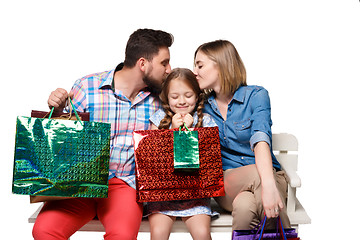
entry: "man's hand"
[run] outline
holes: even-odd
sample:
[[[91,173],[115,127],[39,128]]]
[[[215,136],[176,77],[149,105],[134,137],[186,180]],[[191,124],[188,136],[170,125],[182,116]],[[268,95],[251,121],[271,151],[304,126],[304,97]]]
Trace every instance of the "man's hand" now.
[[[49,108],[55,107],[55,111],[61,111],[65,108],[66,104],[66,102],[69,96],[68,92],[65,89],[59,88],[52,92],[51,93],[48,99],[48,104]]]

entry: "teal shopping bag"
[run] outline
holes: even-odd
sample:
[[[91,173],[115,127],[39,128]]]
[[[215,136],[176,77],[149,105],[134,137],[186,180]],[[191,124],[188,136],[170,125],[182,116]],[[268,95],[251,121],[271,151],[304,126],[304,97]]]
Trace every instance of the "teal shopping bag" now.
[[[180,126],[179,131],[173,131],[173,136],[174,142],[173,146],[174,156],[174,170],[191,171],[198,170],[200,165],[199,160],[199,147],[198,132],[189,130],[187,126],[184,124],[185,131]]]
[[[14,162],[12,191],[16,194],[39,196],[80,197],[103,198],[107,197],[108,187],[108,178],[110,151],[110,123],[91,122],[81,121],[76,112],[77,120],[67,120],[51,119],[51,112],[49,118],[17,117]]]

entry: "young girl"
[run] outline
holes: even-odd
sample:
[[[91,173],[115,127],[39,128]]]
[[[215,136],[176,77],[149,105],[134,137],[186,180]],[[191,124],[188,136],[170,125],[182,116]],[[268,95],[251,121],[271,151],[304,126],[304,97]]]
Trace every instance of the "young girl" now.
[[[160,97],[163,109],[158,110],[150,119],[152,123],[152,129],[164,129],[177,128],[185,124],[189,127],[209,127],[216,126],[215,122],[209,115],[202,112],[204,105],[203,95],[195,76],[191,70],[182,68],[175,68],[169,75],[164,83]],[[210,223],[211,217],[219,214],[213,213],[210,208],[210,199],[196,199],[192,200],[185,200],[162,202],[148,202],[146,211],[149,216],[149,220],[151,231],[151,240],[168,239],[170,235],[172,226],[177,216],[181,217],[188,229],[193,239],[211,239],[210,228]]]

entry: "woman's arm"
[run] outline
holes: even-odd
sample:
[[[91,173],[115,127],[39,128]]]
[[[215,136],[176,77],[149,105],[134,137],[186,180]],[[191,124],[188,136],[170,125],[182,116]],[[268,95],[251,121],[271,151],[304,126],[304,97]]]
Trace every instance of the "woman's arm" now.
[[[280,197],[279,191],[278,191],[274,177],[272,161],[270,149],[268,143],[261,141],[256,144],[254,148],[256,166],[261,180],[262,192],[262,201],[265,213],[268,218],[273,218],[278,216],[281,209],[283,209],[284,205]]]

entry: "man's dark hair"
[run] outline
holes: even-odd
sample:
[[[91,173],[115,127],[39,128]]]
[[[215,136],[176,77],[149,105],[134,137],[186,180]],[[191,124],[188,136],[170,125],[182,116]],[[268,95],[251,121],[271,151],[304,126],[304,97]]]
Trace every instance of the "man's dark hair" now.
[[[144,29],[139,29],[130,35],[127,46],[126,45],[124,66],[132,68],[136,63],[139,58],[143,57],[148,60],[151,61],[154,56],[158,53],[161,47],[170,47],[173,42],[173,36],[166,32],[160,30]]]

